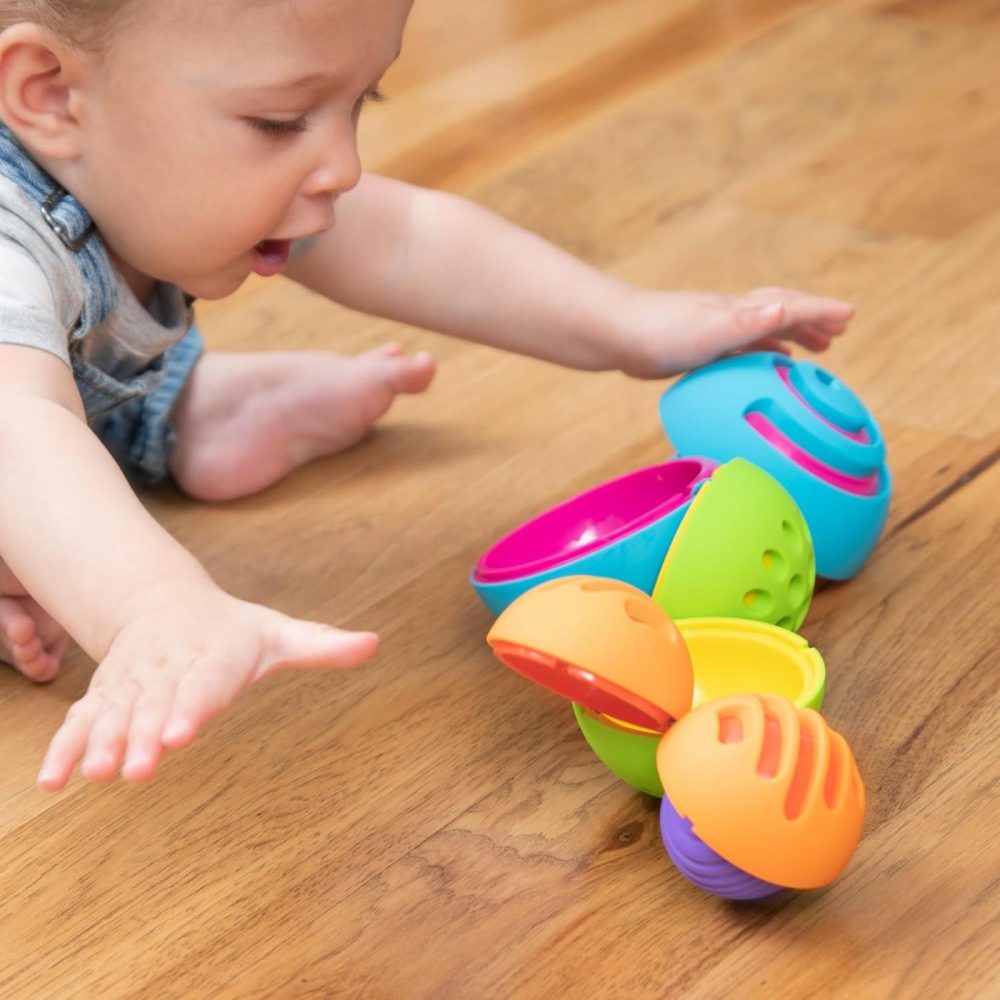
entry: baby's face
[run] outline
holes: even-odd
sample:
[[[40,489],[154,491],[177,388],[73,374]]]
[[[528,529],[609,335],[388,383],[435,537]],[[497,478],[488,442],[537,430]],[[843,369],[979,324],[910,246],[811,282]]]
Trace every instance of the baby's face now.
[[[198,297],[215,298],[234,292],[260,260],[253,247],[265,239],[294,239],[332,226],[334,198],[356,185],[360,173],[355,128],[361,106],[398,53],[411,0],[168,0],[140,25],[123,28],[101,70],[92,72],[78,100],[84,150],[73,181],[114,255],[145,275],[175,283]]]

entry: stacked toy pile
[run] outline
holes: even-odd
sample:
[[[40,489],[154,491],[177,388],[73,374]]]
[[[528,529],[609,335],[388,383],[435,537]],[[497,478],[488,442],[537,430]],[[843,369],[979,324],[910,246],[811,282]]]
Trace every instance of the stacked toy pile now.
[[[537,516],[494,545],[476,565],[471,581],[486,605],[499,616],[487,639],[503,663],[571,700],[582,733],[602,761],[629,785],[661,798],[661,832],[677,868],[703,888],[730,899],[758,898],[788,888],[815,888],[834,880],[848,863],[862,832],[864,789],[849,745],[818,715],[825,689],[824,659],[796,632],[808,612],[817,575],[842,580],[856,574],[876,544],[887,516],[891,487],[882,435],[870,413],[848,387],[822,368],[774,354],[751,354],[727,359],[691,373],[662,395],[660,419],[681,457],[605,483]]]

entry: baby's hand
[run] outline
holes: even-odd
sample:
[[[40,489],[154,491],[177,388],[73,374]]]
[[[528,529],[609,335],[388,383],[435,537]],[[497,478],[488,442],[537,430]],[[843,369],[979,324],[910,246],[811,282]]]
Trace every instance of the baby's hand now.
[[[788,354],[790,342],[814,351],[824,351],[846,328],[855,310],[847,302],[780,288],[758,288],[743,296],[700,292],[658,292],[634,289],[627,294],[617,322],[623,358],[622,371],[639,378],[661,378],[703,365],[727,354],[748,351],[777,351]]]
[[[153,777],[164,749],[186,747],[204,724],[232,703],[245,686],[281,669],[321,669],[354,667],[372,656],[379,641],[373,633],[343,631],[329,626],[293,619],[270,609],[239,600],[209,586],[197,592],[159,594],[158,608],[140,611],[117,635],[94,674],[87,694],[70,708],[65,721],[52,740],[37,780],[45,790],[61,790],[81,758],[83,775],[97,781],[113,779],[120,768],[126,780],[143,781]]]

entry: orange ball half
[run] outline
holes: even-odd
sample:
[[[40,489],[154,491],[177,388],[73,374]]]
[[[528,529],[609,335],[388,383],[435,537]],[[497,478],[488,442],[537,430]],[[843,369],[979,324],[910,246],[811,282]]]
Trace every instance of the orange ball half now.
[[[693,672],[688,649],[672,621],[647,594],[619,580],[577,576],[548,582],[523,594],[500,615],[486,639],[503,663],[546,687],[589,708],[599,716],[662,733],[690,708],[693,694]]]
[[[678,721],[657,747],[657,768],[666,794],[677,812],[691,821],[694,833],[724,859],[763,880],[790,888],[807,889],[829,884],[844,870],[859,841],[864,817],[865,793],[852,751],[846,741],[812,709],[798,709],[785,697],[744,693],[707,702]]]

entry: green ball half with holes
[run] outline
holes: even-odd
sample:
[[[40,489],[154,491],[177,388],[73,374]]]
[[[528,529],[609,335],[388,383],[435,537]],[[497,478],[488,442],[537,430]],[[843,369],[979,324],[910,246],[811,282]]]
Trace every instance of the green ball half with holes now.
[[[719,467],[697,493],[672,542],[653,590],[653,598],[673,620],[706,617],[744,618],[796,631],[804,620],[813,595],[816,574],[813,544],[806,521],[792,497],[773,477],[752,463],[736,458]]]

